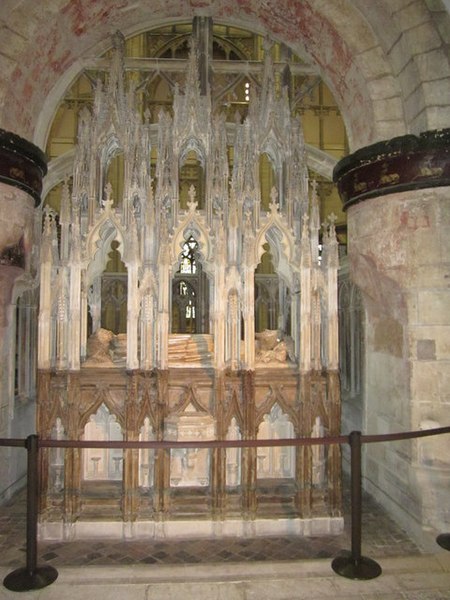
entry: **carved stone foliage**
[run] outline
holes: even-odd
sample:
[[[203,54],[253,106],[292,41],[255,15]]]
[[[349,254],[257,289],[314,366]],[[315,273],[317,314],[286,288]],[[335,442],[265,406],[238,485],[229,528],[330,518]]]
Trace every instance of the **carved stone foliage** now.
[[[321,226],[316,185],[309,189],[301,124],[291,116],[288,95],[277,87],[268,43],[261,86],[252,96],[246,119],[230,121],[212,109],[212,95],[206,80],[199,78],[198,52],[193,42],[185,79],[175,90],[172,109],[153,118],[139,113],[135,87],[125,85],[122,35],[115,35],[109,81],[97,84],[93,109],[81,114],[71,189],[63,187],[60,216],[46,210],[41,246],[39,341],[39,365],[42,381],[39,394],[39,429],[47,435],[66,436],[72,439],[195,441],[308,437],[338,430],[339,396],[328,375],[337,370],[337,247],[333,216]],[[281,482],[287,486],[279,498],[280,515],[287,505],[291,515],[306,515],[312,506],[326,514],[325,488],[338,489],[339,462],[324,464],[324,454],[288,449],[263,450],[254,448],[193,448],[72,451],[62,468],[60,457],[50,456],[46,471],[54,474],[43,479],[43,497],[49,497],[57,487],[65,489],[64,515],[67,523],[89,513],[89,494],[101,480],[116,484],[115,515],[130,523],[144,516],[161,520],[208,511],[217,519],[231,513],[239,518],[254,519],[257,509]],[[123,165],[123,191],[107,181],[112,161]],[[105,316],[113,304],[125,327],[105,328]],[[259,174],[261,165],[271,169],[273,186],[268,190]],[[321,488],[321,503],[306,490]],[[196,186],[188,184],[195,174]],[[116,260],[117,272],[109,267]]]

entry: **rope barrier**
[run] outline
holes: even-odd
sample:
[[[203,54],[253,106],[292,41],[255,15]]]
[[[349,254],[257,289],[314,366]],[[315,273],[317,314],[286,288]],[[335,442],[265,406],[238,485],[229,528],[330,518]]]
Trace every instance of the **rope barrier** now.
[[[213,440],[171,441],[167,440],[161,441],[105,441],[39,440],[39,446],[43,448],[55,447],[68,448],[104,448],[127,449],[165,449],[190,448],[206,449],[213,448],[241,448],[264,447],[296,446],[319,445],[327,445],[348,443],[348,436],[336,436],[334,437],[305,438],[264,439],[240,440]]]
[[[42,440],[36,435],[30,435],[27,439],[0,438],[0,447],[22,447],[27,449],[27,526],[26,567],[17,569],[6,576],[3,581],[5,587],[13,591],[24,591],[43,588],[51,584],[58,576],[57,570],[51,566],[37,567],[37,556],[38,502],[39,494],[39,449],[56,447],[63,448],[110,448],[133,449],[217,448],[236,448],[327,445],[349,443],[351,452],[351,552],[344,556],[338,556],[332,562],[332,569],[338,574],[348,578],[365,580],[375,578],[381,574],[381,567],[377,562],[361,555],[362,521],[362,476],[361,457],[363,443],[389,442],[450,433],[450,426],[425,430],[377,435],[361,435],[361,431],[353,431],[347,436],[335,436],[295,438],[272,440],[265,439],[259,440],[150,441],[140,442],[134,441]],[[445,533],[437,537],[437,544],[450,551],[450,533]]]
[[[26,448],[26,439],[0,438],[0,446],[9,447],[21,447]]]
[[[297,446],[342,444],[349,443],[350,435],[343,435],[339,436],[310,437],[275,439],[231,440],[174,441],[165,440],[161,441],[114,441],[38,439],[38,448],[100,448],[123,449],[160,449],[193,448],[240,448],[263,447]],[[386,434],[361,435],[361,444],[396,441],[450,433],[450,426],[430,429]],[[26,447],[26,439],[16,439],[0,438],[0,446],[12,446]]]

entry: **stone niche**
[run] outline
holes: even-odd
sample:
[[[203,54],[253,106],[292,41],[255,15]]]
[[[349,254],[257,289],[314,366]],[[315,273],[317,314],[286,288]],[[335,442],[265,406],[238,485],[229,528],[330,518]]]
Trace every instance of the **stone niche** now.
[[[188,449],[171,449],[170,486],[178,487],[199,486],[210,486],[210,449],[186,448]],[[165,439],[169,441],[203,441],[215,439],[215,423],[212,416],[198,411],[193,404],[189,404],[182,414],[172,416],[165,421]]]

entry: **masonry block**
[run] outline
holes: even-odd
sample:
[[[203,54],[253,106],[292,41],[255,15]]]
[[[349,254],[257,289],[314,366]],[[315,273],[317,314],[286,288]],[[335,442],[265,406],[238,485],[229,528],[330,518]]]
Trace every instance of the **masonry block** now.
[[[450,290],[421,290],[418,295],[419,321],[424,324],[431,325],[448,325],[450,320]]]

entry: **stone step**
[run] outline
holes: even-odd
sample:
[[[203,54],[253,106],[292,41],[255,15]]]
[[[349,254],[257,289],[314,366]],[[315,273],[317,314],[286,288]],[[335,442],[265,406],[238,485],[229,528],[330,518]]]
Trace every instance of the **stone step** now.
[[[421,600],[449,598],[450,580],[450,553],[443,552],[438,554],[409,557],[390,557],[378,560],[384,572],[378,578],[366,581],[357,581],[344,578],[333,572],[330,559],[274,562],[264,562],[216,564],[155,565],[59,567],[57,580],[49,586],[38,591],[21,592],[20,599],[30,599],[51,600],[66,598],[73,600],[102,600],[106,597],[123,600],[325,600],[360,600],[364,599],[403,600],[410,598]],[[17,597],[17,593],[3,589],[0,597],[8,600]],[[11,571],[11,567],[0,567],[0,575],[2,579]]]

